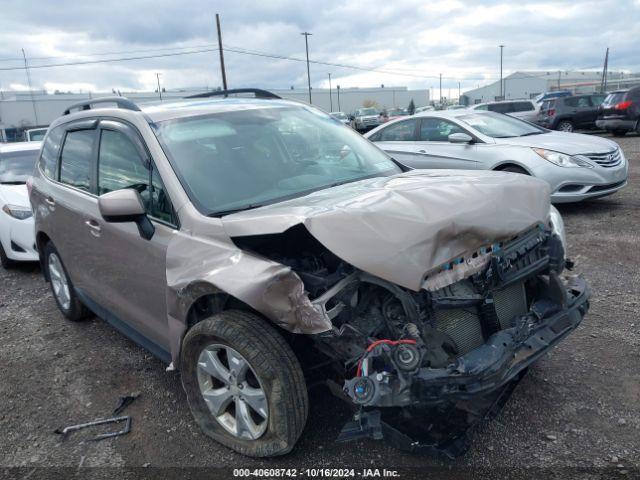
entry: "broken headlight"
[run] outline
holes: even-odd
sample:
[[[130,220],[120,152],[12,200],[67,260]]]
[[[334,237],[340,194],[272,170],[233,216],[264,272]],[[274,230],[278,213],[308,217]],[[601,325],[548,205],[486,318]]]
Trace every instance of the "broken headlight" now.
[[[552,204],[549,212],[549,222],[553,233],[558,236],[561,240],[562,244],[566,252],[566,238],[565,231],[564,222],[560,213]]]
[[[7,205],[2,206],[2,210],[7,214],[15,219],[24,220],[32,216],[32,212],[30,208],[12,205]]]
[[[587,162],[579,158],[558,152],[553,151],[539,148],[532,148],[536,154],[548,161],[558,166],[563,167],[579,167],[592,168],[593,166]]]

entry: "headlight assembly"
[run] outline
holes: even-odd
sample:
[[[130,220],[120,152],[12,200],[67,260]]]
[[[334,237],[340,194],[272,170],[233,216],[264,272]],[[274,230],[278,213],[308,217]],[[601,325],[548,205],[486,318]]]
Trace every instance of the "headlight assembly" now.
[[[577,157],[572,156],[558,152],[553,151],[544,149],[536,148],[532,148],[535,153],[546,160],[558,166],[563,167],[577,167],[594,168],[591,164]]]
[[[14,218],[20,220],[24,220],[29,218],[32,216],[32,212],[30,208],[20,206],[10,205],[7,204],[2,207],[2,209],[5,213]]]

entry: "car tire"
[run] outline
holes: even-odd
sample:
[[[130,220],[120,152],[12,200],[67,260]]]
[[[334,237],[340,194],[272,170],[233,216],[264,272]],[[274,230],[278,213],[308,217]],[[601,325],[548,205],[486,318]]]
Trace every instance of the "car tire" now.
[[[9,269],[13,267],[14,265],[14,261],[8,258],[4,249],[0,241],[0,262],[1,266],[5,269]]]
[[[195,420],[206,435],[241,454],[253,457],[268,457],[286,454],[294,447],[304,428],[308,412],[308,399],[305,380],[299,363],[291,349],[278,332],[257,315],[243,311],[229,310],[210,317],[198,323],[189,330],[183,339],[180,363],[182,382],[190,408]],[[232,359],[237,368],[244,364],[244,374],[233,375]],[[236,414],[242,411],[251,422]],[[245,396],[250,391],[252,396]]]
[[[85,319],[91,315],[91,311],[81,302],[76,293],[58,252],[52,242],[46,244],[44,251],[44,265],[54,299],[60,311],[69,320],[74,321],[80,321]]]
[[[621,137],[626,135],[627,131],[625,130],[613,130],[612,132],[613,136],[617,137]]]
[[[568,120],[563,120],[559,122],[557,126],[557,130],[567,132],[573,132],[574,130],[574,126],[572,122]]]
[[[506,167],[499,170],[505,172],[517,173],[525,175],[529,175],[529,173],[524,169],[518,166],[512,165],[510,165]]]

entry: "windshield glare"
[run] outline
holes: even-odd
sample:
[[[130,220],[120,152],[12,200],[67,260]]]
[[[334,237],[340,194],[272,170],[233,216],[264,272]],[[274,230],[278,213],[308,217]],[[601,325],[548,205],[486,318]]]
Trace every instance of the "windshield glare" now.
[[[539,134],[547,131],[534,125],[509,116],[491,112],[485,113],[474,113],[457,117],[461,122],[465,123],[485,135],[495,138],[505,138]]]
[[[29,150],[23,151],[0,153],[0,183],[14,183],[19,184],[26,183],[27,179],[32,176],[39,150]]]
[[[376,176],[392,175],[401,172],[399,168],[386,154],[348,127],[324,113],[308,107],[288,107],[275,106],[262,108],[220,113],[206,116],[176,119],[160,122],[155,129],[158,138],[192,201],[201,212],[208,215],[218,215],[296,197],[330,186]]]

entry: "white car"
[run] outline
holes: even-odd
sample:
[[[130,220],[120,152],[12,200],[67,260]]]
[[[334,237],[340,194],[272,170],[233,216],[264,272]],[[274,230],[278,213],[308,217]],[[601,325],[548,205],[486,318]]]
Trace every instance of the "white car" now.
[[[10,267],[14,261],[38,261],[39,257],[35,245],[35,237],[33,217],[26,182],[33,172],[42,142],[20,142],[22,143],[6,144],[0,145],[0,261],[4,268]]]
[[[529,100],[508,100],[502,101],[476,104],[469,108],[473,110],[490,111],[505,114],[530,122],[535,122],[538,116],[540,105],[533,101]]]

